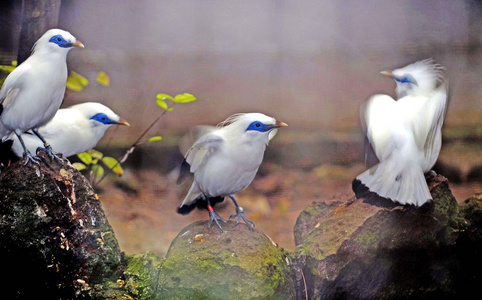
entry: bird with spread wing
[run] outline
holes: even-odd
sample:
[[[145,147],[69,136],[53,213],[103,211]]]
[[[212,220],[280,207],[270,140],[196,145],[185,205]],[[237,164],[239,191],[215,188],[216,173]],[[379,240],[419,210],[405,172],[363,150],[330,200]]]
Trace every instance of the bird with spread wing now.
[[[423,173],[429,172],[437,160],[442,144],[442,135],[441,131],[447,107],[447,97],[448,85],[443,77],[443,68],[430,59],[419,61],[399,69],[381,72],[394,79],[396,84],[397,101],[387,95],[375,95],[362,105],[360,112],[361,122],[366,134],[369,143],[378,160],[380,162],[358,176],[353,182],[353,189],[358,198],[366,195],[367,190],[387,199],[403,204],[411,204],[420,206],[432,199]]]

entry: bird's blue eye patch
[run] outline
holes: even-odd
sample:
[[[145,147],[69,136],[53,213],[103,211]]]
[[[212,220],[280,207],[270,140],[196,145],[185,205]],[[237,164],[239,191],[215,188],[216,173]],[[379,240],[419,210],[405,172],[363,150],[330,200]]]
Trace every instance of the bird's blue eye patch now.
[[[396,81],[399,81],[401,83],[410,83],[416,85],[417,85],[417,81],[410,75],[409,74],[405,74],[400,78],[394,77]]]
[[[62,35],[59,34],[59,35],[52,36],[49,41],[50,42],[57,44],[60,47],[64,48],[68,48],[73,47],[73,43],[65,40],[62,36]]]
[[[274,127],[274,125],[267,125],[259,121],[253,121],[248,127],[246,131],[255,130],[253,131],[266,132],[272,130]]]
[[[93,120],[95,120],[99,122],[107,125],[112,124],[116,124],[118,123],[114,121],[107,117],[107,115],[103,113],[98,113],[92,117],[90,118]]]

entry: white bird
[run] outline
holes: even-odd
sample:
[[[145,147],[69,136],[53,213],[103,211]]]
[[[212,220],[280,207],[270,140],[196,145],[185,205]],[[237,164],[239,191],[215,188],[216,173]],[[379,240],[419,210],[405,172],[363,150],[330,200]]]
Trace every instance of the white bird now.
[[[190,166],[190,172],[194,174],[194,180],[177,213],[186,214],[196,207],[201,208],[207,208],[210,216],[209,227],[211,227],[213,220],[222,230],[218,220],[225,222],[213,209],[215,203],[223,201],[226,196],[231,198],[236,207],[236,215],[230,216],[237,219],[236,223],[243,219],[246,224],[252,227],[255,223],[245,218],[243,208],[239,206],[234,196],[238,192],[244,189],[252,182],[263,159],[264,153],[273,131],[280,127],[288,126],[287,124],[260,113],[247,113],[233,115],[220,124],[217,129],[200,137],[190,148],[185,155],[185,160]]]
[[[396,81],[398,101],[387,95],[375,95],[362,105],[360,112],[360,118],[368,139],[378,159],[379,163],[358,176],[353,183],[353,189],[359,198],[368,191],[401,204],[413,204],[419,207],[432,199],[423,173],[429,172],[437,160],[441,148],[442,140],[441,130],[447,106],[447,92],[448,86],[443,77],[442,72],[443,68],[429,59],[417,62],[393,71],[385,71],[381,73],[391,77]]]
[[[68,32],[60,29],[50,29],[34,45],[32,55],[11,72],[6,79],[0,92],[0,137],[3,141],[8,138],[12,132],[19,137],[23,132],[30,130],[42,140],[45,149],[52,157],[56,157],[53,153],[51,147],[36,130],[51,120],[61,105],[65,92],[67,76],[67,69],[66,58],[67,54],[72,47],[84,47],[84,45]],[[35,157],[24,147],[25,165],[30,161],[37,163]]]
[[[129,126],[128,122],[121,118],[109,108],[99,103],[91,102],[86,102],[58,110],[53,119],[48,123],[37,130],[45,139],[49,141],[52,148],[55,149],[67,157],[78,154],[91,149],[97,144],[111,125],[116,124]],[[31,152],[35,152],[37,148],[42,146],[42,142],[29,131],[20,135],[27,149]],[[14,142],[12,146],[13,152],[20,158],[24,151],[17,136],[11,135]]]

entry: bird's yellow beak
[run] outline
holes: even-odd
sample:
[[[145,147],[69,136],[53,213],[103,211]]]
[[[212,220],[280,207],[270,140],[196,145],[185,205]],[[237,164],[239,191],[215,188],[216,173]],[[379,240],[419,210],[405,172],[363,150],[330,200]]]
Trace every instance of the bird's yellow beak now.
[[[380,73],[383,75],[393,78],[394,76],[392,72],[390,71],[381,71]]]
[[[78,40],[77,40],[72,44],[76,47],[82,48],[86,48],[85,47],[82,42],[81,42]]]
[[[122,125],[129,126],[131,125],[125,120],[121,118],[120,118],[118,122],[117,123],[118,125]]]
[[[288,124],[285,123],[280,121],[276,121],[275,125],[274,126],[275,128],[284,127],[288,127]]]

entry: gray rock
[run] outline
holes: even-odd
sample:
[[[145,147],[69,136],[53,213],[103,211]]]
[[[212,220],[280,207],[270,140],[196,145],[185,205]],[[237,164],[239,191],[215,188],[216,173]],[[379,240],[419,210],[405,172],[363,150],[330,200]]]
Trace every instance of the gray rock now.
[[[411,206],[392,206],[362,199],[347,203],[342,201],[326,203],[316,202],[307,207],[300,215],[295,226],[296,258],[305,276],[310,299],[383,299],[456,298],[474,291],[466,282],[474,282],[473,278],[480,278],[481,272],[477,265],[482,259],[473,256],[469,259],[472,265],[467,261],[467,255],[475,255],[473,248],[480,244],[480,237],[467,237],[468,224],[476,224],[476,216],[471,223],[450,192],[447,179],[439,175],[430,179],[429,186],[434,202],[419,208]],[[474,204],[471,209],[473,217],[480,213],[480,207]]]
[[[0,175],[0,256],[2,268],[4,270],[2,298],[9,299],[17,298],[34,299],[40,296],[50,299],[69,299],[82,295],[88,297],[94,293],[98,285],[108,281],[115,282],[122,274],[122,254],[112,229],[105,216],[98,198],[85,178],[68,163],[60,164],[41,154],[42,159],[49,164],[42,163],[38,166],[31,164],[26,166],[20,161],[4,170]]]
[[[258,230],[251,230],[244,223],[234,227],[234,221],[222,225],[225,231],[221,232],[218,227],[208,228],[206,220],[192,224],[183,229],[173,241],[160,272],[159,283],[160,290],[159,299],[295,299],[295,290],[292,275],[288,265],[287,255],[284,250],[280,248],[265,234]]]

